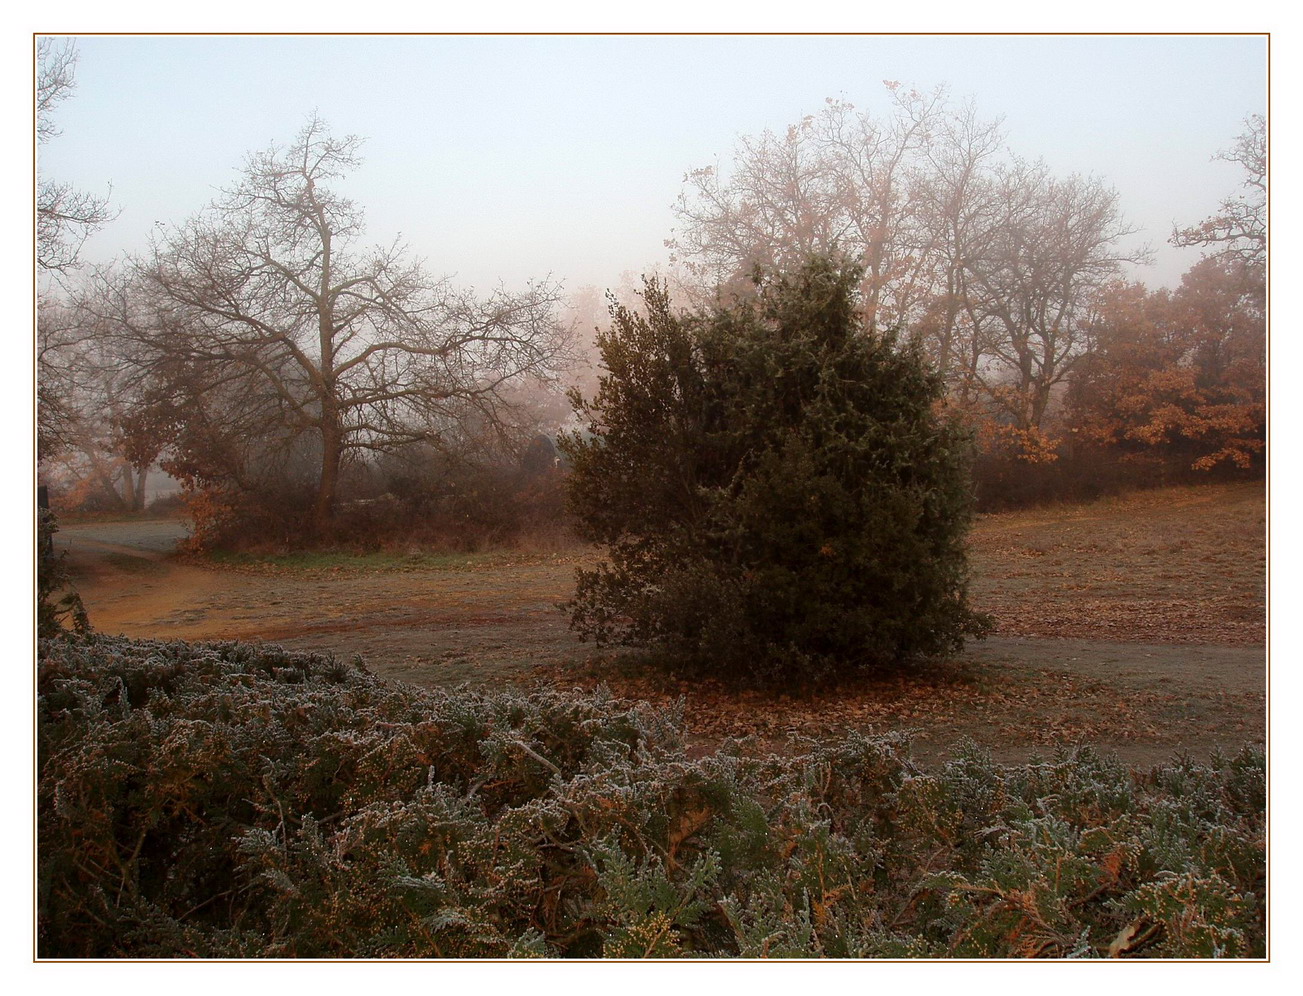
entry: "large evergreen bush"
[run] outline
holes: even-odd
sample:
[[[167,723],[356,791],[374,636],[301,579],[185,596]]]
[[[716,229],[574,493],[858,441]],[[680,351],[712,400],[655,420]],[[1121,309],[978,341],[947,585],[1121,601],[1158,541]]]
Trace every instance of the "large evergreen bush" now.
[[[970,521],[969,437],[943,409],[943,383],[912,339],[862,326],[856,305],[857,267],[816,257],[797,273],[757,279],[755,297],[709,311],[675,315],[665,287],[649,280],[644,291],[645,315],[614,305],[612,327],[597,339],[606,371],[595,399],[571,398],[586,430],[561,441],[572,464],[571,504],[587,537],[608,546],[610,560],[578,575],[577,593],[568,606],[576,630],[599,641],[655,646],[677,663],[755,678],[808,678],[952,652],[990,624],[967,606],[965,538]]]

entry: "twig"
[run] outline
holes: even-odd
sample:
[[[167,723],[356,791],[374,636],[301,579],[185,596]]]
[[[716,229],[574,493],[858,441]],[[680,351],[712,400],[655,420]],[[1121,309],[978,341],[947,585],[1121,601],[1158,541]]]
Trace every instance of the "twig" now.
[[[533,758],[558,775],[563,775],[562,770],[552,762],[538,753],[522,741],[518,739],[510,741],[516,746]]]

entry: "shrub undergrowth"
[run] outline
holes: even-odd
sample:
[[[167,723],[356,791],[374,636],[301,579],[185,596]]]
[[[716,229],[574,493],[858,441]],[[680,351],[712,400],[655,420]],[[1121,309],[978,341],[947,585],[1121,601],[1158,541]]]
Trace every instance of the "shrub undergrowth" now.
[[[41,957],[441,957],[857,957],[1262,957],[1265,952],[1265,759],[1254,747],[1201,764],[1185,759],[1139,774],[1084,748],[1018,767],[1002,767],[973,747],[933,771],[916,767],[901,736],[854,736],[795,757],[753,756],[739,746],[696,761],[686,756],[674,716],[598,694],[425,691],[389,684],[359,666],[323,656],[231,643],[195,645],[92,636],[54,638],[40,643],[38,717],[39,811],[38,946]]]
[[[88,615],[81,598],[73,584],[66,562],[67,552],[55,552],[53,536],[59,528],[54,514],[47,509],[38,509],[36,553],[37,569],[37,633],[39,637],[53,637],[68,629],[81,634],[88,633],[91,628]]]

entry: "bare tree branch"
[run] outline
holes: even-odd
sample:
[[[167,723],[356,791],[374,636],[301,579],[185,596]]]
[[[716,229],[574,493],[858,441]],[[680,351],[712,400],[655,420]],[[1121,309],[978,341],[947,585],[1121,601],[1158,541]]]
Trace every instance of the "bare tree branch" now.
[[[1265,117],[1255,114],[1245,119],[1245,130],[1237,139],[1235,145],[1216,154],[1213,158],[1239,164],[1244,170],[1242,185],[1247,188],[1247,193],[1223,199],[1218,213],[1193,226],[1181,229],[1174,228],[1170,243],[1182,247],[1204,247],[1214,250],[1208,255],[1237,260],[1265,269],[1267,246],[1266,206],[1267,188],[1267,139]]]

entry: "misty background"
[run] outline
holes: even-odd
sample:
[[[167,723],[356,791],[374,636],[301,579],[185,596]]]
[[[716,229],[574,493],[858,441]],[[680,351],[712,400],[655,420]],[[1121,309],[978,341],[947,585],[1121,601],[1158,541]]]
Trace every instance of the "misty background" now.
[[[319,536],[335,513],[342,449],[369,452],[348,489],[355,500],[437,490],[472,451],[499,448],[510,464],[541,433],[540,470],[569,407],[557,387],[596,388],[593,327],[606,325],[604,291],[631,303],[641,274],[666,274],[686,300],[837,241],[864,257],[866,318],[923,334],[955,401],[985,427],[981,450],[997,460],[978,487],[1001,501],[1052,497],[1025,469],[1076,454],[1075,439],[1157,442],[1168,437],[1159,380],[1122,356],[1148,334],[1148,369],[1199,356],[1201,413],[1186,413],[1179,466],[1249,465],[1262,448],[1252,315],[1221,314],[1205,343],[1166,344],[1191,333],[1193,316],[1144,317],[1170,303],[1105,285],[1118,277],[1180,292],[1185,310],[1206,290],[1235,310],[1230,271],[1190,277],[1210,242],[1187,226],[1224,208],[1228,192],[1265,171],[1265,37],[556,36],[102,36],[41,38],[38,244],[40,448],[48,482],[57,459],[63,508],[144,507],[155,462],[195,494],[279,489],[287,513],[313,488]],[[318,282],[311,260],[278,259],[252,230],[208,231],[197,213],[220,202],[231,219],[277,175],[312,203],[315,160],[339,237],[376,248],[374,318],[389,327],[362,354],[341,353],[361,312],[334,328],[344,339],[310,359],[296,315],[266,316]],[[252,251],[271,272],[306,267],[271,299],[243,283],[262,342],[250,367],[224,305],[195,297],[206,277]],[[479,494],[537,489],[526,481],[466,481],[448,524],[481,516]],[[476,330],[509,314],[492,356],[475,346],[451,367],[439,358],[453,341],[489,346]],[[1139,375],[1153,415],[1132,426],[1137,401],[1116,394]],[[1227,150],[1244,128],[1258,166]],[[1086,463],[1072,473],[1093,488],[1103,469]],[[524,517],[559,512],[559,490]],[[1252,253],[1261,274],[1265,246],[1258,219]],[[1226,445],[1203,446],[1214,419]],[[1045,420],[1072,400],[1076,416]],[[291,225],[315,227],[310,209]]]

